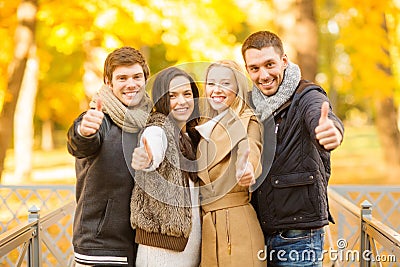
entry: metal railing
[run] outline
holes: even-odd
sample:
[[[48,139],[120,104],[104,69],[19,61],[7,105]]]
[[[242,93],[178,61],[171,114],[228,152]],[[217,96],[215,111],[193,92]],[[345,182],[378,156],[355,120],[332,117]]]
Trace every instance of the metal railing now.
[[[40,207],[42,213],[52,210],[75,199],[75,185],[38,185],[32,186],[26,185],[22,186],[8,185],[0,185],[0,233],[4,232],[15,227],[25,222],[28,209],[33,206]]]
[[[328,190],[330,208],[337,222],[327,227],[326,243],[325,266],[360,266],[364,267],[377,266],[397,266],[397,259],[400,259],[400,237],[398,233],[400,225],[400,187],[360,186],[331,186]],[[12,228],[0,235],[0,266],[73,266],[73,251],[71,242],[73,214],[75,205],[74,201],[69,201],[67,205],[50,212],[43,217],[39,216],[39,210],[36,205],[30,206],[28,222],[22,222],[21,216],[11,216],[19,220],[17,226]],[[11,196],[18,195],[11,200],[24,203],[19,205],[26,205],[32,202],[19,198],[36,196],[45,208],[50,209],[48,202],[59,203],[51,199],[57,198],[59,202],[66,203],[65,199],[73,198],[73,187],[62,188],[70,193],[59,193],[60,187],[53,186],[21,187],[8,187],[9,192],[5,191],[4,187],[0,188],[0,197],[3,202],[0,205],[0,210],[3,215],[3,210],[11,212],[10,203]],[[21,189],[29,192],[21,193]],[[336,243],[332,242],[336,237]],[[45,192],[44,197],[40,196]]]
[[[373,217],[388,226],[399,232],[400,230],[400,186],[388,185],[371,186],[369,185],[333,185],[329,187],[359,208],[364,200],[371,202],[374,213]]]
[[[54,233],[50,233],[50,228],[66,218],[66,222],[71,222],[75,207],[75,201],[71,202],[53,211],[42,217],[39,214],[40,209],[33,205],[29,210],[28,222],[1,234],[0,237],[0,256],[4,257],[2,264],[8,266],[29,266],[40,267],[45,265],[50,266],[60,266],[64,267],[73,265],[73,252],[70,244],[70,240],[67,240],[68,244],[64,250],[56,243],[53,237]],[[43,256],[42,249],[42,243],[53,257],[53,261]],[[63,226],[57,234],[65,237],[65,231],[68,227]],[[8,255],[13,251],[17,253],[17,257]]]
[[[359,266],[363,267],[380,266],[397,266],[397,259],[400,259],[400,236],[397,231],[372,216],[372,205],[368,200],[364,200],[360,205],[362,210],[334,189],[328,189],[329,200],[332,207],[331,210],[335,213],[334,217],[338,218],[338,225],[330,225],[327,229],[327,233],[329,262],[327,266]],[[389,210],[399,210],[399,201],[393,198],[392,204],[397,208]],[[398,188],[392,188],[393,192],[400,192]],[[335,245],[332,241],[335,235],[337,241]],[[395,218],[398,223],[400,218]],[[387,215],[383,216],[388,219]],[[377,190],[376,186],[373,190]]]
[[[1,236],[0,263],[0,267],[11,266],[39,266],[33,263],[41,263],[41,266],[46,266],[53,267],[58,266],[67,267],[66,263],[72,259],[73,251],[71,243],[72,237],[72,228],[74,209],[74,199],[75,197],[73,185],[46,185],[22,186],[0,185],[0,230]],[[14,245],[14,249],[9,251],[9,248]],[[37,227],[39,231],[32,228],[32,226]],[[40,206],[40,218],[39,215],[39,208],[35,208]]]

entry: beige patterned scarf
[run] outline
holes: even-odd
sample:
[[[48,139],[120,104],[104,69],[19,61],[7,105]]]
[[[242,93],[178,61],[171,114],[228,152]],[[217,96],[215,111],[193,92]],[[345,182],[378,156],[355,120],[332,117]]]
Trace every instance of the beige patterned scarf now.
[[[104,85],[99,89],[101,90],[95,95],[90,103],[90,108],[95,108],[97,99],[102,99],[103,112],[109,114],[114,123],[118,126],[124,131],[131,133],[137,133],[144,127],[149,114],[153,106],[153,104],[146,92],[143,97],[143,98],[138,106],[130,107],[125,106],[112,92],[108,86]]]

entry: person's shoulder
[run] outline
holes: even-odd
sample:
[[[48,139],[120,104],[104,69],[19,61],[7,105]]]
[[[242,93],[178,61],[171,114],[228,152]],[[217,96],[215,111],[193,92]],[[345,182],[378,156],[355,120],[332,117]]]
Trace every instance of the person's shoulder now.
[[[307,80],[301,80],[298,85],[295,92],[295,97],[296,99],[296,95],[298,99],[305,98],[309,97],[322,96],[322,95],[326,97],[327,95],[326,91],[318,84],[314,82]]]
[[[150,113],[148,118],[147,120],[147,124],[163,123],[167,120],[167,116],[161,113],[157,112],[154,112]]]
[[[256,123],[259,124],[260,122],[258,118],[254,112],[251,108],[245,108],[242,113],[241,113],[239,117],[243,124],[248,125],[252,123]]]
[[[246,117],[255,116],[254,110],[249,107],[246,107],[241,114],[240,117]]]
[[[158,126],[163,128],[167,128],[169,129],[174,127],[174,123],[169,117],[162,113],[156,112],[152,112],[149,116],[149,117],[147,121],[146,126]]]
[[[296,93],[299,94],[300,94],[307,91],[312,90],[324,91],[324,89],[318,84],[314,82],[307,80],[301,79],[296,89]]]

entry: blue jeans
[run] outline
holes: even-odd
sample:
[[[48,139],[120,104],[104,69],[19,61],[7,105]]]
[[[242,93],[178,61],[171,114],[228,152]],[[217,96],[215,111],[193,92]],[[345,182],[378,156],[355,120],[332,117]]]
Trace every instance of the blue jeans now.
[[[266,242],[268,267],[280,266],[289,267],[306,267],[304,266],[322,267],[324,242],[324,234],[325,236],[324,228],[317,228],[319,229],[301,230],[291,230],[281,231],[270,235],[266,235]]]

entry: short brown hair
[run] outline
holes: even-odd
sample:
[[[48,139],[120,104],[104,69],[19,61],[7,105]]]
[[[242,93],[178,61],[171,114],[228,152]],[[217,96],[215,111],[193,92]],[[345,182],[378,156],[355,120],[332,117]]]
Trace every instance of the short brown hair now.
[[[247,37],[242,46],[242,55],[244,60],[245,58],[245,52],[249,49],[254,48],[260,50],[265,47],[273,47],[276,52],[281,56],[283,56],[284,52],[283,45],[281,40],[276,34],[269,31],[259,31],[254,33]]]
[[[120,66],[130,66],[139,63],[143,70],[146,81],[150,75],[150,71],[146,61],[141,52],[134,48],[128,46],[124,46],[115,50],[108,55],[105,61],[104,65],[103,80],[105,84],[112,81],[112,75],[115,69]]]

